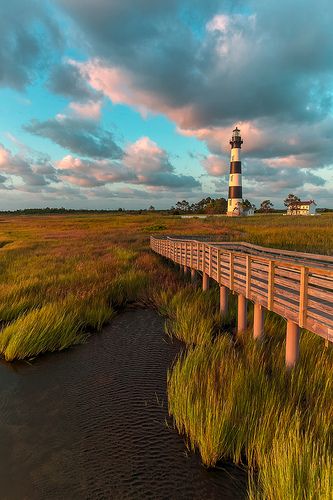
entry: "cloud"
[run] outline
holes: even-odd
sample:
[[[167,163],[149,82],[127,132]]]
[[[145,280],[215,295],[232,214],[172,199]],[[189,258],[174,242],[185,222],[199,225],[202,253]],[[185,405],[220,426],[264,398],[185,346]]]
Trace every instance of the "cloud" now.
[[[0,143],[0,167],[5,176],[2,175],[0,182],[3,183],[7,182],[6,186],[9,190],[11,187],[10,183],[12,176],[19,178],[23,185],[41,187],[51,183],[52,182],[57,182],[56,172],[52,165],[42,161],[34,162],[30,161],[19,155],[14,155]]]
[[[174,173],[174,168],[169,161],[167,153],[147,137],[142,137],[134,143],[128,144],[124,151],[123,158],[119,161],[102,159],[98,160],[92,160],[76,158],[70,155],[65,157],[57,163],[59,176],[68,182],[83,187],[106,186],[104,185],[124,182],[132,184],[144,185],[150,188],[157,188],[162,189],[166,188],[181,189],[185,188],[190,191],[195,188],[200,188],[200,183],[193,177]]]
[[[208,155],[207,157],[203,158],[202,163],[203,166],[209,175],[217,177],[222,176],[228,173],[229,171],[229,165],[224,159],[217,155]]]
[[[161,113],[174,122],[179,133],[202,141],[208,146],[209,154],[200,160],[211,178],[222,176],[229,161],[229,137],[234,124],[239,124],[244,138],[244,170],[252,168],[257,177],[257,182],[249,178],[248,184],[254,192],[270,188],[261,178],[263,173],[274,185],[272,189],[284,189],[284,183],[289,182],[291,186],[312,186],[324,194],[323,177],[315,171],[332,164],[333,150],[333,33],[329,20],[332,9],[330,0],[303,0],[272,2],[252,0],[248,3],[217,0],[121,0],[53,0],[52,9],[56,4],[74,20],[69,27],[81,30],[82,47],[72,47],[80,56],[80,61],[66,60],[54,66],[47,83],[49,90],[70,99],[69,107],[74,116],[32,122],[25,128],[36,135],[48,138],[71,152],[71,168],[60,168],[61,178],[87,185],[84,189],[104,189],[109,178],[111,183],[123,182],[146,186],[150,190],[199,188],[197,179],[176,173],[166,152],[147,140],[119,147],[112,134],[92,122],[99,119],[104,95],[114,103],[123,103],[135,108],[143,115]],[[13,0],[4,7],[0,23],[0,84],[22,89],[37,77],[45,74],[45,68],[53,62],[64,37],[54,21],[59,13],[51,19],[50,3],[32,0]],[[43,170],[46,166],[21,155],[12,155],[10,163],[13,169],[29,175],[22,162],[27,162],[36,183],[45,181]],[[58,169],[46,179],[60,179]],[[82,53],[87,54],[87,60],[82,62]]]
[[[0,177],[0,189],[29,193],[49,194],[58,197],[69,197],[86,199],[99,197],[106,198],[108,193],[110,198],[121,197],[125,198],[136,193],[146,193],[146,197],[152,198],[165,197],[169,196],[171,187],[173,191],[189,193],[200,190],[201,186],[199,182],[191,176],[186,176],[175,172],[166,152],[147,137],[143,137],[135,142],[126,145],[122,159],[88,159],[67,155],[54,164],[46,158],[33,158],[24,152],[24,147],[19,154],[14,154],[0,144],[0,168],[3,173]],[[145,186],[145,190],[136,190],[135,185]],[[112,191],[111,186],[115,186],[117,191]]]
[[[135,108],[145,116],[149,113],[162,113],[177,124],[178,132],[204,141],[213,157],[203,164],[213,174],[223,172],[223,159],[228,159],[230,133],[236,123],[240,125],[244,139],[244,154],[250,158],[267,159],[267,165],[279,162],[285,168],[318,168],[332,163],[333,147],[333,122],[332,118],[333,90],[333,31],[323,12],[333,12],[329,0],[319,0],[315,4],[309,0],[270,2],[254,0],[245,8],[239,3],[226,1],[194,2],[175,0],[168,2],[146,0],[115,2],[99,2],[97,8],[87,1],[72,0],[68,2],[59,0],[59,4],[67,11],[89,39],[91,50],[91,58],[84,62],[70,61],[94,90],[102,93],[115,103],[123,103]],[[136,16],[143,12],[142,23],[136,23]]]
[[[85,120],[78,118],[74,118],[63,116],[58,117],[42,122],[34,119],[30,124],[24,126],[24,129],[33,134],[50,139],[57,144],[68,150],[83,156],[99,159],[100,158],[117,159],[122,157],[123,153],[122,149],[116,144],[112,133],[102,129],[91,120]]]
[[[84,119],[94,120],[98,121],[101,115],[102,101],[89,101],[85,103],[71,102],[69,106],[72,111],[78,116]]]
[[[63,43],[61,34],[57,25],[48,11],[44,2],[39,2],[32,0],[12,0],[8,2],[2,2],[0,22],[0,86],[10,87],[15,89],[21,90],[36,79],[40,70],[49,64],[53,58],[51,49],[60,49]]]
[[[322,12],[331,12],[330,0],[306,1],[296,0],[292,5],[286,0],[274,4],[253,0],[246,10],[229,2],[193,2],[191,8],[188,1],[149,1],[99,2],[98,6],[78,0],[60,2],[82,29],[91,42],[92,52],[96,55],[95,68],[86,68],[97,82],[96,73],[98,66],[103,74],[102,80],[107,79],[106,70],[110,71],[109,80],[113,85],[118,76],[124,78],[126,90],[122,92],[133,105],[136,100],[137,106],[150,104],[153,111],[158,112],[166,108],[169,115],[177,116],[179,125],[183,127],[214,126],[274,116],[284,120],[311,121],[325,118],[332,106],[333,33]],[[142,22],[137,23],[136,12]]]
[[[87,82],[82,76],[79,70],[75,65],[70,63],[70,61],[66,61],[54,66],[48,79],[47,86],[51,92],[65,96],[80,102],[85,101],[92,101],[98,99],[100,96]]]

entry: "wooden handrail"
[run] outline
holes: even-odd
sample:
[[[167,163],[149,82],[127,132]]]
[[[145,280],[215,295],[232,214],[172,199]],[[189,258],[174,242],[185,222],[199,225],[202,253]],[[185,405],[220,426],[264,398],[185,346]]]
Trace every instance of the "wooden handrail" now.
[[[223,286],[272,311],[282,316],[288,320],[324,338],[328,341],[333,342],[333,257],[265,248],[245,243],[223,242],[206,242],[184,238],[159,238],[152,236],[150,241],[152,250],[181,265],[190,263],[190,267],[196,271],[203,272]],[[185,244],[186,249],[184,259],[175,250]],[[206,266],[206,254],[209,259]],[[192,252],[188,259],[188,252]]]

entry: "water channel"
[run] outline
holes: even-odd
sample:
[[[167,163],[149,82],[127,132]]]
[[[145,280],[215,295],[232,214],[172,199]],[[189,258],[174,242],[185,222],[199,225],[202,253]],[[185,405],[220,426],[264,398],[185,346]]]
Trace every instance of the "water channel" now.
[[[198,456],[187,451],[182,438],[167,422],[166,372],[182,348],[181,344],[171,340],[164,335],[163,320],[153,310],[133,309],[120,314],[102,333],[93,335],[86,344],[63,352],[42,356],[31,363],[0,364],[0,499],[7,499],[176,499],[245,499],[246,476],[238,469],[228,465],[212,470],[204,469]]]

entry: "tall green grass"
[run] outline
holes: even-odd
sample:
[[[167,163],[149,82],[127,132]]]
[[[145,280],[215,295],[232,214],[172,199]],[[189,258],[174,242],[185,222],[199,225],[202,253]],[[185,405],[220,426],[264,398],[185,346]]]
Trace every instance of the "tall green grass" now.
[[[21,315],[16,321],[10,324],[3,329],[0,336],[0,349],[7,361],[11,361],[15,359],[20,359],[29,358],[48,351],[52,351],[61,350],[84,341],[86,337],[80,332],[81,328],[81,323],[78,314],[64,304],[50,304],[34,309],[25,314]]]
[[[131,303],[154,305],[153,295],[161,283],[173,287],[173,282],[177,280],[171,269],[161,264],[160,259],[149,251],[149,242],[143,229],[151,218],[141,217],[139,223],[136,217],[97,216],[71,216],[67,217],[10,217],[9,223],[0,227],[0,238],[9,243],[0,249],[0,267],[2,278],[0,285],[0,353],[8,360],[28,358],[52,350],[60,350],[83,340],[88,332],[98,331],[120,310]],[[59,324],[52,324],[48,315],[51,308],[56,318]],[[70,318],[74,328],[69,329]],[[67,318],[62,318],[65,309]],[[62,324],[64,332],[61,336]]]
[[[291,417],[288,426],[279,431],[272,441],[271,449],[266,453],[261,453],[258,462],[258,471],[251,470],[249,481],[249,499],[254,500],[259,500],[263,498],[268,500],[303,499],[329,500],[333,499],[333,463],[332,450],[327,444],[325,440],[321,441],[316,439],[311,428],[305,428],[300,417],[298,413]]]
[[[211,317],[216,313],[217,306],[215,300],[215,312],[208,308],[211,298],[193,291],[172,299],[177,301],[177,307],[171,302],[171,311],[181,311],[180,325],[188,325],[191,321],[191,311],[188,305],[192,293],[195,302],[202,302],[195,307],[200,311],[201,323],[190,328],[173,327],[172,332],[191,347],[176,362],[168,374],[168,392],[169,410],[179,431],[185,438],[190,448],[200,452],[203,463],[210,468],[220,460],[230,460],[237,464],[246,465],[250,470],[249,496],[254,499],[303,499],[307,498],[330,499],[333,474],[332,464],[333,442],[333,349],[325,350],[321,339],[307,332],[302,332],[300,364],[289,374],[284,367],[285,340],[284,335],[285,325],[274,315],[268,315],[265,323],[267,334],[264,342],[255,344],[249,331],[236,341],[227,333],[222,333],[216,324],[212,329]],[[202,334],[206,329],[207,335]]]
[[[181,289],[172,295],[172,297],[164,296],[165,300],[163,311],[168,318],[166,322],[166,332],[171,336],[175,336],[179,339],[189,344],[205,344],[211,341],[211,339],[218,327],[220,322],[220,316],[216,307],[216,293],[212,292],[205,293],[189,286]]]

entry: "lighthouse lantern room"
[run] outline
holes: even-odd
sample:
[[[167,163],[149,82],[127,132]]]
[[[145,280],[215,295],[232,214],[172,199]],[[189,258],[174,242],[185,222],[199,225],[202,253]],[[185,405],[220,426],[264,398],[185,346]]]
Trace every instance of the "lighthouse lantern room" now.
[[[232,138],[230,141],[231,149],[230,169],[229,182],[228,207],[227,212],[227,216],[238,216],[242,215],[243,211],[242,206],[242,180],[241,163],[240,152],[243,141],[240,134],[240,130],[236,127],[233,131]]]

